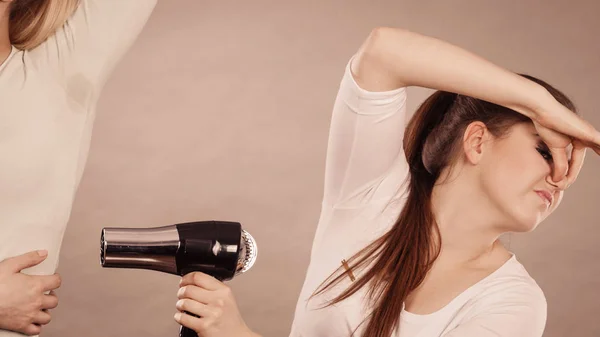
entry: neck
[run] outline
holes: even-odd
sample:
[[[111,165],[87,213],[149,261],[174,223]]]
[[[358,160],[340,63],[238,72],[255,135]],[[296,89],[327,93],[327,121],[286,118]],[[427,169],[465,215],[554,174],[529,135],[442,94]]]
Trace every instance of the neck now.
[[[9,23],[10,3],[0,2],[0,64],[4,61],[10,52],[12,47],[9,36]]]
[[[476,181],[472,180],[471,175],[461,174],[448,180],[444,183],[434,187],[431,200],[433,212],[439,228],[442,241],[440,254],[436,263],[449,267],[468,266],[477,265],[488,257],[502,245],[498,239],[503,232],[501,223],[502,215],[497,212],[489,200],[482,195]]]

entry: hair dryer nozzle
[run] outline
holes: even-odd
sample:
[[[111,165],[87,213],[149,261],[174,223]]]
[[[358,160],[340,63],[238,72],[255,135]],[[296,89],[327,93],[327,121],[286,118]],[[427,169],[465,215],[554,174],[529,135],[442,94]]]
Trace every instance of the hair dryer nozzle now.
[[[238,260],[238,265],[236,275],[243,273],[249,270],[254,264],[257,258],[258,250],[256,242],[254,238],[246,231],[242,229],[242,249],[239,255]]]

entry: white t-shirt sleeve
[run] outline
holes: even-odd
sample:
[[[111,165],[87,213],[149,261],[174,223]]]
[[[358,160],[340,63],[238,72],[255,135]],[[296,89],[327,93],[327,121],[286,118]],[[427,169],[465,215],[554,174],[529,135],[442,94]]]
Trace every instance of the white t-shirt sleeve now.
[[[497,296],[481,301],[478,313],[441,337],[542,337],[545,328],[547,316],[547,303],[544,295],[541,289],[536,286],[523,286],[509,292],[499,292]]]
[[[400,165],[408,172],[402,145],[406,121],[406,87],[383,92],[370,92],[360,87],[353,77],[350,66],[354,59],[354,56],[347,64],[333,108],[327,153],[324,195],[324,205],[329,206],[341,205],[361,194],[367,193],[375,187],[380,179],[384,176],[395,166]]]
[[[145,25],[158,0],[81,0],[79,6],[63,27],[41,45],[26,53],[29,62],[41,72],[47,72],[51,78],[59,83],[82,104],[88,103],[89,97],[99,93],[100,89],[118,62],[133,43]]]

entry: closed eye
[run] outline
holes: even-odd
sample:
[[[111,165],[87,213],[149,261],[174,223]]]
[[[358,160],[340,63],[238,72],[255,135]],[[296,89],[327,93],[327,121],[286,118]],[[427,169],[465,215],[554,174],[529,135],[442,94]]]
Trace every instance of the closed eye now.
[[[536,149],[545,160],[551,162],[553,158],[550,152],[547,148],[548,147],[538,145],[538,146]]]

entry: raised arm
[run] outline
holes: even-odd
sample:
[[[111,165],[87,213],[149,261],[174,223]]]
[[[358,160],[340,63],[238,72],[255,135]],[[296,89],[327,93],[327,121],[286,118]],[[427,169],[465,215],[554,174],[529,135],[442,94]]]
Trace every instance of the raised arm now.
[[[541,86],[515,73],[496,65],[477,55],[444,41],[402,29],[385,27],[374,29],[363,47],[360,59],[356,71],[359,83],[367,90],[386,90],[403,86],[417,86],[457,93],[477,98],[514,109],[530,117],[533,115],[532,111],[538,109],[541,103],[551,99],[549,93]]]
[[[324,200],[329,205],[343,204],[351,200],[369,201],[393,190],[385,186],[389,176],[401,171],[407,171],[402,154],[402,139],[406,120],[404,87],[417,86],[467,95],[511,108],[533,119],[539,111],[547,107],[560,108],[553,105],[556,101],[544,87],[521,76],[496,65],[470,52],[446,42],[402,29],[384,28],[374,29],[353,58],[340,87],[333,114],[329,142]],[[382,188],[387,191],[383,193],[377,192]]]
[[[584,147],[589,147],[600,155],[600,133],[590,124],[561,104],[542,86],[513,72],[507,70],[461,48],[440,40],[401,29],[389,28],[378,28],[373,31],[362,56],[365,70],[359,73],[359,77],[364,74],[361,83],[365,88],[373,90],[383,90],[400,86],[418,86],[457,93],[485,100],[514,110],[532,119],[543,140],[550,148],[553,158],[553,180],[565,187],[573,182],[579,171]],[[571,164],[567,158],[567,146],[571,144],[571,138],[579,141],[577,160]],[[552,134],[548,129],[557,132]]]
[[[117,63],[133,43],[146,23],[156,4],[157,0],[81,0],[78,8],[65,25],[61,28],[50,38],[40,46],[26,53],[26,61],[43,73],[47,74],[61,85],[79,101],[83,104],[96,95]]]

